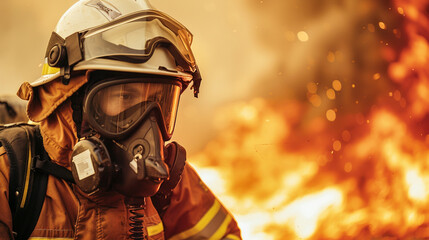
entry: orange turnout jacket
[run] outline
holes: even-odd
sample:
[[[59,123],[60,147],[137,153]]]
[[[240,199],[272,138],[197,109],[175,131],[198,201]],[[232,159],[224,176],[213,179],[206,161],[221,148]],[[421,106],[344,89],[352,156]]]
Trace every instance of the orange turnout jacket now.
[[[161,218],[151,202],[151,198],[146,198],[142,207],[136,210],[127,202],[124,196],[114,192],[97,193],[90,196],[80,191],[76,186],[70,185],[63,180],[49,176],[46,195],[39,219],[30,239],[82,239],[86,240],[103,239],[130,239],[130,233],[132,217],[139,213],[141,217],[145,239],[169,239],[173,240],[188,239],[228,239],[232,240],[241,239],[240,231],[235,220],[214,195],[205,185],[191,166],[186,164],[181,180],[173,192],[171,198],[171,203]],[[73,121],[69,97],[86,82],[86,76],[79,76],[72,79],[68,85],[63,85],[59,80],[34,88],[25,82],[17,93],[21,98],[29,100],[27,114],[32,121],[39,122],[45,149],[52,160],[58,164],[70,169],[70,157],[73,146],[77,142],[76,129]],[[8,203],[9,195],[9,162],[5,149],[1,146],[0,151],[0,239],[10,239],[12,235],[12,218]]]

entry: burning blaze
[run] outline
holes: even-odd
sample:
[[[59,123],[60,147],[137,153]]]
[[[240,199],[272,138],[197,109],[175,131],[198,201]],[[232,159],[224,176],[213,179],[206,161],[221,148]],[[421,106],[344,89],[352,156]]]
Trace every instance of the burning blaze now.
[[[222,128],[217,137],[210,142],[202,152],[191,157],[191,161],[196,164],[202,177],[234,214],[242,230],[244,239],[423,239],[429,237],[429,220],[427,207],[429,202],[429,139],[427,122],[429,110],[429,31],[428,2],[415,0],[394,0],[389,10],[400,16],[400,26],[393,28],[386,22],[381,21],[365,26],[365,31],[390,31],[393,41],[401,42],[393,48],[384,40],[380,52],[387,65],[368,75],[370,84],[383,81],[384,90],[371,99],[361,95],[360,83],[337,78],[324,85],[318,82],[311,82],[306,85],[306,98],[267,99],[259,98],[233,104],[221,110],[216,121]],[[336,99],[349,99],[351,108],[368,109],[364,111],[345,110]],[[326,100],[337,104],[326,104]],[[357,96],[354,100],[350,95]]]
[[[230,126],[234,129],[230,133],[211,142],[205,151],[191,159],[209,166],[216,166],[219,171],[203,167],[199,169],[201,175],[234,213],[243,231],[244,239],[365,239],[371,237],[426,237],[429,231],[425,224],[428,220],[426,207],[428,202],[429,184],[429,154],[426,143],[411,136],[405,122],[387,110],[378,110],[373,113],[365,127],[365,134],[356,133],[356,140],[334,140],[341,143],[341,149],[333,150],[332,144],[318,146],[310,144],[302,149],[284,150],[284,138],[298,139],[290,132],[292,123],[284,127],[288,120],[284,115],[267,111],[268,107],[259,100],[252,102],[257,112],[250,118],[239,111],[231,109],[226,114],[237,114]],[[242,111],[248,111],[249,105],[238,104]],[[317,149],[331,149],[328,154],[322,150]],[[252,129],[253,125],[262,127]],[[237,127],[239,121],[241,125]]]

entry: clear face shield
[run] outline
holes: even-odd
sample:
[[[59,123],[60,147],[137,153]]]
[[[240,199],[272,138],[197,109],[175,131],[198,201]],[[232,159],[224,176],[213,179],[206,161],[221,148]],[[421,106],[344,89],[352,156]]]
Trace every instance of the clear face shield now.
[[[184,26],[164,13],[154,10],[144,10],[114,20],[103,25],[72,34],[64,39],[53,31],[46,53],[46,61],[49,66],[44,71],[47,75],[34,84],[40,84],[50,80],[58,74],[63,77],[63,82],[67,83],[70,78],[72,70],[77,71],[90,69],[109,70],[128,72],[138,72],[174,76],[180,77],[184,83],[194,82],[194,94],[197,98],[201,77],[192,52],[190,46],[192,42],[192,35]],[[157,48],[166,49],[174,59],[164,60],[162,56],[160,63],[156,59],[142,69],[140,65],[151,60]],[[101,59],[108,60],[116,60],[112,62],[99,64]]]
[[[109,138],[122,138],[130,133],[137,127],[152,108],[158,106],[160,111],[160,117],[163,123],[159,124],[164,137],[170,138],[174,128],[181,90],[180,82],[172,80],[168,81],[153,76],[146,78],[119,79],[104,81],[94,86],[89,92],[84,103],[84,110],[87,119],[91,126],[104,137]]]
[[[180,66],[186,71],[195,71],[195,60],[190,47],[192,40],[192,34],[182,25],[173,19],[160,12],[150,10],[131,15],[98,28],[93,29],[85,33],[82,38],[85,60],[103,57],[138,62],[146,61],[150,57],[154,50],[158,45],[162,45],[170,50],[174,54],[176,59],[181,59]]]

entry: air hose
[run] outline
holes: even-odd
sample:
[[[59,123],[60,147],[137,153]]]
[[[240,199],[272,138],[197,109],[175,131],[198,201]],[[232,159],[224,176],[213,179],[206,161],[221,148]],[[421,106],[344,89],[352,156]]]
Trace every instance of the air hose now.
[[[142,203],[132,203],[128,204],[127,203],[130,214],[129,221],[130,221],[129,226],[131,227],[129,231],[131,240],[132,239],[139,240],[142,240],[147,239],[147,235],[146,237],[144,230],[143,221],[144,214],[140,212],[145,209],[145,204],[144,202]]]

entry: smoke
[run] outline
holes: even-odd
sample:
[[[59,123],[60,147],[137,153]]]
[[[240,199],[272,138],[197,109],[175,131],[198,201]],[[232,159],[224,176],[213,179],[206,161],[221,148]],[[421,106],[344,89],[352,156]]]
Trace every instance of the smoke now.
[[[352,239],[358,237],[365,239],[375,236],[424,236],[425,211],[423,205],[429,185],[423,176],[427,167],[420,159],[427,159],[427,148],[428,78],[428,9],[426,1],[410,0],[301,1],[263,0],[254,1],[242,0],[184,0],[180,1],[152,0],[154,6],[179,20],[194,33],[193,49],[203,76],[200,98],[195,100],[189,90],[182,97],[174,139],[186,147],[190,162],[199,166],[201,175],[213,186],[223,202],[233,209],[245,236],[254,239],[290,239],[297,238]],[[40,75],[39,68],[49,36],[59,17],[73,2],[46,1],[24,2],[3,1],[0,6],[3,10],[0,67],[2,74],[0,94],[14,94],[21,81],[32,81]],[[214,170],[215,178],[209,180]]]
[[[70,0],[64,1],[53,1],[43,0],[41,1],[1,1],[0,8],[2,9],[0,29],[2,33],[0,40],[1,51],[0,60],[0,82],[2,86],[0,89],[0,94],[14,95],[23,81],[33,82],[41,75],[41,66],[49,37],[62,13],[74,2]]]

